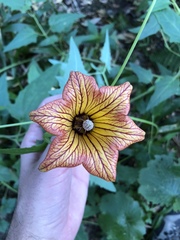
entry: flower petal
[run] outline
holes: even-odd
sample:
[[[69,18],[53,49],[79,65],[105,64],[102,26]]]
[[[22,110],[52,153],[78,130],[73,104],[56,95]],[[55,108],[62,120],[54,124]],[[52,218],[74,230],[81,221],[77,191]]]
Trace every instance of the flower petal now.
[[[31,120],[36,122],[42,126],[45,130],[54,135],[59,135],[61,136],[64,131],[70,131],[72,127],[72,122],[73,118],[71,110],[72,108],[70,104],[65,102],[63,99],[59,99],[48,103],[34,111],[30,112],[30,118]]]
[[[63,94],[63,99],[71,103],[72,107],[72,112],[74,116],[77,115],[85,113],[95,104],[94,100],[99,92],[99,89],[93,77],[85,75],[79,72],[71,72],[70,75],[69,79],[64,89]]]
[[[96,99],[96,103],[92,105],[90,110],[86,113],[93,119],[100,118],[108,114],[114,115],[117,114],[127,115],[129,111],[130,107],[130,96],[132,89],[132,85],[128,82],[125,83],[119,86],[109,87],[111,86],[100,88],[100,95],[98,95]]]
[[[116,175],[116,168],[118,157],[118,152],[115,148],[111,147],[108,145],[105,137],[98,138],[98,136],[92,133],[83,136],[85,143],[87,157],[85,161],[82,163],[88,172],[94,175],[102,178],[108,181],[115,181]]]
[[[103,117],[100,120],[99,118],[95,120],[94,124],[95,126],[93,130],[93,135],[96,135],[97,138],[100,139],[105,136],[107,142],[108,141],[110,146],[113,145],[119,150],[122,150],[132,144],[143,140],[145,135],[145,132],[138,127],[128,116],[120,115],[122,116],[114,116],[114,119],[111,118]]]
[[[66,133],[63,137],[59,137],[59,136],[54,139],[51,144],[49,150],[45,159],[41,164],[39,168],[42,171],[48,171],[54,168],[59,167],[73,167],[79,165],[85,160],[84,149],[84,145],[82,140],[80,139],[83,137],[77,134],[73,131],[71,131],[70,134]]]

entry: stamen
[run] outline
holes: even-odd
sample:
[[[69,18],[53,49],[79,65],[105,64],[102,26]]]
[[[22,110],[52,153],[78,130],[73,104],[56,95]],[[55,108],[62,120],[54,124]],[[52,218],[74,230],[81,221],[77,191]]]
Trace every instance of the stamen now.
[[[87,119],[88,120],[83,121],[83,125],[82,125],[85,131],[90,131],[94,128],[94,124],[91,120]]]

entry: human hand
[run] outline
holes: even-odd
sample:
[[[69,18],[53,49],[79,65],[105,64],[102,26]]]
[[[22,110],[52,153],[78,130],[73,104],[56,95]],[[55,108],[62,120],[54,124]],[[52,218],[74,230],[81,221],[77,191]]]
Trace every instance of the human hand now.
[[[39,172],[38,167],[45,157],[48,150],[49,145],[42,154],[36,153],[30,153],[21,156],[21,162],[19,186],[18,198],[17,205],[9,232],[6,240],[13,240],[16,235],[18,240],[32,239],[55,240],[74,240],[78,230],[82,219],[86,200],[89,180],[89,174],[82,165],[72,168],[57,168],[47,172]],[[37,140],[41,140],[43,135],[41,127],[38,124],[32,123],[23,140],[21,147],[29,147],[34,146]],[[43,105],[60,97],[55,96],[46,99],[41,105]]]

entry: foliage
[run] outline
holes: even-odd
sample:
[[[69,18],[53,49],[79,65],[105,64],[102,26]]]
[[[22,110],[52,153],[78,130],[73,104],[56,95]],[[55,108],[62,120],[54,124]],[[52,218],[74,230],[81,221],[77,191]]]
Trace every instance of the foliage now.
[[[87,203],[82,224],[76,239],[114,239],[131,240],[151,239],[153,232],[164,215],[171,210],[180,211],[180,194],[179,190],[180,178],[180,147],[179,143],[180,119],[179,111],[180,105],[180,71],[179,67],[180,49],[180,9],[176,0],[157,0],[154,8],[145,26],[127,66],[122,68],[125,58],[130,56],[129,51],[137,34],[144,22],[145,17],[143,13],[147,12],[147,8],[152,5],[152,1],[119,1],[119,7],[117,12],[110,3],[98,3],[99,10],[111,9],[111,11],[98,11],[93,9],[93,3],[88,13],[81,5],[77,8],[65,1],[31,0],[0,0],[0,25],[1,29],[0,48],[0,57],[1,61],[0,76],[0,134],[1,148],[8,148],[10,153],[15,148],[19,148],[20,144],[28,125],[23,122],[29,120],[28,116],[30,111],[36,109],[42,100],[49,95],[61,94],[71,70],[77,70],[95,77],[99,86],[118,84],[128,81],[134,86],[131,102],[131,116],[136,116],[140,127],[146,132],[146,140],[122,151],[119,159],[116,183],[109,183],[91,176]],[[19,154],[4,154],[0,149],[0,230],[2,234],[6,232],[17,196],[19,169]],[[16,122],[17,126],[7,127]],[[39,144],[36,149],[43,146]]]

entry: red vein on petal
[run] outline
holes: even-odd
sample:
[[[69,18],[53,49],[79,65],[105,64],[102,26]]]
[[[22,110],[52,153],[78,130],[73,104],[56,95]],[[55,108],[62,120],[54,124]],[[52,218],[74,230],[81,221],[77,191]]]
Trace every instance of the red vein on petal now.
[[[124,83],[128,86],[122,91],[117,95],[118,94],[114,94],[123,87],[122,86],[118,87],[112,87],[110,88],[115,88],[106,98],[101,101],[93,107],[91,108],[89,112],[94,112],[92,113],[87,113],[91,116],[89,117],[93,117],[96,114],[102,112],[103,114],[103,110],[105,110],[105,113],[104,114],[99,116],[100,117],[107,115],[110,111],[111,112],[119,106],[126,101],[127,101],[126,105],[121,111],[122,113],[122,110],[126,110],[128,105],[129,105],[129,100],[131,89],[132,88],[130,84],[131,83]],[[115,106],[116,99],[117,101],[127,90],[127,94],[126,99],[124,95],[123,99],[119,103],[118,100]],[[109,112],[106,112],[107,110],[106,108],[112,105],[112,104],[115,105],[113,108],[109,109]],[[97,108],[99,109],[95,112],[93,110],[99,106],[103,106],[101,108]],[[110,99],[112,100],[107,104],[103,104],[108,100],[110,100]],[[117,97],[111,98],[113,95]],[[129,92],[127,89],[130,87]],[[100,96],[101,100],[103,96]],[[129,106],[128,106],[128,110],[129,110]],[[119,112],[120,112],[119,108],[118,111]],[[94,118],[99,118],[97,117],[96,117]]]
[[[81,136],[77,135],[74,131],[71,131],[71,132],[66,139],[61,139],[57,137],[54,139],[50,146],[50,148],[47,155],[45,159],[41,164],[39,169],[42,171],[47,171],[57,167],[73,167],[81,164],[83,160],[82,153],[82,148],[81,143],[79,137]]]
[[[85,162],[83,162],[83,166],[91,173],[94,175],[96,175],[105,179],[109,181],[113,181],[115,180],[113,175],[112,172],[113,172],[111,167],[110,169],[105,162],[109,164],[110,166],[110,161],[108,161],[107,153],[103,147],[99,142],[99,139],[95,138],[92,134],[86,134],[88,135],[84,136],[84,139],[89,150],[92,156],[92,159],[90,158]],[[100,170],[98,168],[98,162],[101,163]],[[93,155],[96,153],[98,157],[98,159],[95,158],[97,157]],[[94,144],[94,141],[90,138],[94,138],[96,144]],[[97,149],[97,146],[101,147],[99,148],[101,149]],[[93,166],[91,167],[89,166],[93,163]],[[96,151],[94,152],[93,153],[93,148]],[[116,165],[115,163],[115,167],[116,169]],[[115,174],[115,170],[114,168],[114,172]],[[104,156],[104,157],[102,156],[103,154]],[[93,160],[94,157],[95,160]],[[95,171],[93,170],[94,168],[95,170]],[[89,144],[88,142],[89,140]],[[112,162],[112,159],[111,160]],[[91,161],[91,164],[90,163]]]

